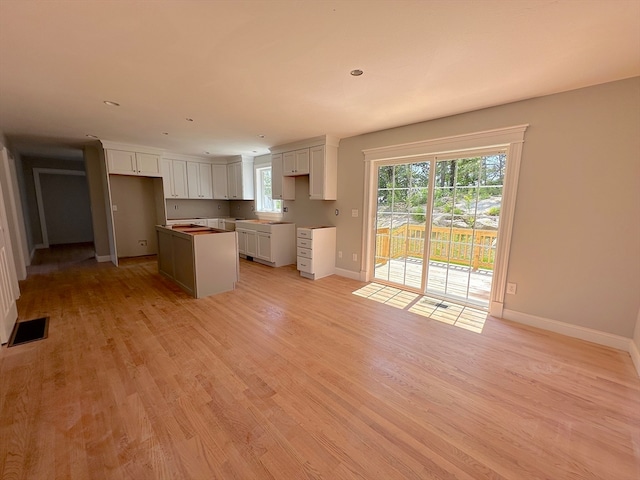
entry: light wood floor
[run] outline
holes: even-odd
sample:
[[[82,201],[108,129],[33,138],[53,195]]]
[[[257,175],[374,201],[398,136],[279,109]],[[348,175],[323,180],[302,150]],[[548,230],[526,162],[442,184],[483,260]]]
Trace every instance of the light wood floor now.
[[[20,319],[50,315],[49,339],[0,350],[0,479],[331,479],[578,479],[637,480],[640,476],[640,382],[626,353],[489,318],[480,335],[351,294],[365,284],[333,275],[315,282],[301,279],[292,266],[276,269],[243,261],[237,290],[199,300],[192,299],[159,275],[153,257],[124,261],[121,268],[89,261],[31,276],[21,284]]]

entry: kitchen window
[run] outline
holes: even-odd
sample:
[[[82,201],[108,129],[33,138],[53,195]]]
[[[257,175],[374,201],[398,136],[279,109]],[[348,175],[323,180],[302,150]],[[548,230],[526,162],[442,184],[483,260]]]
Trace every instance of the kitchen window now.
[[[273,213],[282,214],[282,200],[272,199],[272,187],[271,166],[269,165],[256,167],[255,171],[256,179],[256,213]]]

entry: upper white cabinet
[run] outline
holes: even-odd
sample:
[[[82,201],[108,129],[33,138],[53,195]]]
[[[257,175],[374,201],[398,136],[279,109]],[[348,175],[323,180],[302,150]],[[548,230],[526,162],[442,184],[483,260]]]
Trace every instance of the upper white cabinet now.
[[[283,176],[283,154],[273,154],[271,158],[272,180],[272,199],[291,200],[295,199],[295,178],[288,176],[287,177]]]
[[[212,167],[213,193],[213,199],[221,199],[228,200],[228,185],[227,164],[213,164]]]
[[[187,162],[187,176],[188,198],[197,199],[213,199],[212,172],[212,166],[210,163],[192,162]]]
[[[113,174],[132,175],[154,177],[162,177],[160,155],[140,152],[112,149],[110,148],[106,150],[106,155],[108,167],[108,173]]]
[[[283,153],[283,176],[293,176],[308,175],[310,172],[309,153],[309,148],[303,148],[305,149],[300,149]]]
[[[310,199],[315,200],[337,200],[337,148],[326,145],[321,145],[310,148],[310,169],[309,192]]]
[[[227,166],[228,194],[229,200],[254,200],[253,158],[249,157],[237,156]]]
[[[304,175],[309,175],[309,197],[313,200],[337,200],[337,154],[339,139],[326,135],[311,139],[271,148],[272,156],[272,186],[273,198],[288,200],[295,200],[295,184],[291,183],[293,176]],[[282,173],[280,173],[280,164],[282,164]]]
[[[188,192],[187,175],[187,162],[184,160],[163,158],[162,161],[163,185],[165,198],[180,199],[189,198]]]

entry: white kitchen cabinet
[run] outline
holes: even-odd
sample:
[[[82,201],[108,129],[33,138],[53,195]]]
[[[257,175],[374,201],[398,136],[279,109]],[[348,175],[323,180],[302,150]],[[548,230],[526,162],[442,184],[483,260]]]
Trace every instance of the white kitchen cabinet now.
[[[309,195],[311,200],[337,200],[337,148],[326,145],[315,146],[310,148],[310,166]]]
[[[212,175],[213,197],[215,199],[228,200],[228,183],[227,164],[212,164]]]
[[[295,227],[295,223],[283,222],[271,222],[259,220],[236,220],[237,226],[236,231],[251,231],[256,233],[255,241],[256,241],[254,254],[246,253],[240,252],[241,254],[253,257],[254,261],[276,267],[293,264],[296,262]],[[246,252],[249,248],[244,248]]]
[[[310,171],[310,163],[309,159],[310,153],[309,148],[304,148],[293,151],[285,152],[283,154],[283,172],[284,176],[293,176],[308,175]]]
[[[178,199],[188,198],[187,179],[187,162],[183,160],[178,160],[163,158],[162,161],[162,166],[164,193],[165,198]]]
[[[191,162],[187,162],[187,176],[188,198],[195,199],[213,199],[212,176],[212,165],[209,163]]]
[[[257,232],[257,246],[256,257],[259,259],[264,260],[268,262],[272,262],[272,250],[271,233],[263,232]]]
[[[161,166],[161,159],[160,155],[139,152],[110,149],[106,149],[106,155],[109,174],[114,174],[131,175],[153,177],[162,177]]]
[[[254,200],[254,185],[253,158],[246,157],[238,161],[234,161],[227,165],[228,184],[228,195],[230,200]]]
[[[295,178],[290,176],[283,176],[283,154],[274,154],[271,158],[272,193],[272,199],[291,200],[295,200]]]
[[[247,257],[255,257],[257,253],[257,233],[255,230],[245,229],[240,229],[236,228],[236,232],[238,233],[238,249],[239,253]]]
[[[297,229],[297,268],[303,277],[315,280],[335,273],[336,230],[336,227],[314,227],[304,228],[302,227]]]

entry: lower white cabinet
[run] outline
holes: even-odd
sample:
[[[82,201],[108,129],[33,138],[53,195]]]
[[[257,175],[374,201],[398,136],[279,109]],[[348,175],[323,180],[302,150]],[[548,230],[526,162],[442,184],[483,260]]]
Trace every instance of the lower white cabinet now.
[[[277,267],[294,264],[296,260],[295,233],[295,224],[286,222],[270,222],[255,220],[238,220],[236,230],[239,233],[240,253],[248,257],[252,257],[254,261],[271,266]],[[244,253],[240,232],[247,232]],[[255,235],[252,237],[249,231]]]
[[[254,230],[236,228],[236,232],[238,233],[238,249],[239,253],[248,257],[255,257],[257,252],[257,232]]]
[[[263,260],[270,262],[272,261],[272,250],[271,233],[261,232],[257,232],[257,246],[256,257]]]
[[[336,230],[336,227],[302,227],[297,229],[297,268],[303,277],[315,280],[335,273]]]

